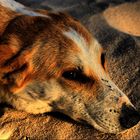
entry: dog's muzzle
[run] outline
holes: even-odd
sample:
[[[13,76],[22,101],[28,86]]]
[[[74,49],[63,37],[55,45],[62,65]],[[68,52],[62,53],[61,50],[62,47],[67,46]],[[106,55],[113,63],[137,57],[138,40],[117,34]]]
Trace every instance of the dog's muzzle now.
[[[95,102],[92,104],[96,105],[93,107],[95,108],[89,107],[91,109],[88,109],[92,118],[95,121],[96,125],[95,123],[96,128],[106,133],[118,133],[122,131],[132,127],[137,124],[140,120],[140,114],[136,110],[133,105],[125,94],[120,91],[116,86],[107,86],[105,84],[104,89],[104,91],[97,96],[96,104]],[[93,125],[94,127],[94,124]]]

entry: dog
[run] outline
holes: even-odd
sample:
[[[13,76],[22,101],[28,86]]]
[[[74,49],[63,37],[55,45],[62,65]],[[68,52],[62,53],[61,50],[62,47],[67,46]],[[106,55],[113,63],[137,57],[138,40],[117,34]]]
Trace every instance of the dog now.
[[[140,119],[140,116],[133,105],[128,98],[111,80],[107,72],[105,54],[100,44],[82,24],[77,20],[65,13],[44,11],[40,10],[34,11],[12,0],[1,0],[0,3],[0,75],[0,101],[11,105],[18,110],[22,110],[32,114],[38,114],[48,112],[57,111],[67,115],[73,119],[82,123],[86,123],[91,125],[95,128],[105,133],[113,133],[115,134],[132,127],[138,123]]]

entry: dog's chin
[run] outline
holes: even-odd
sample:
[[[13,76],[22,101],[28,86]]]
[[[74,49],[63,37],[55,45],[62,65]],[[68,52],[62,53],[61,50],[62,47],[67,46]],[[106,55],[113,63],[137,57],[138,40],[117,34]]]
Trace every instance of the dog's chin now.
[[[103,133],[117,134],[121,132],[122,131],[124,131],[122,129],[118,127],[119,128],[110,128],[107,126],[105,126],[107,125],[102,122],[100,121],[102,120],[96,119],[96,121],[93,119],[92,118],[88,120],[86,120],[78,118],[78,119],[75,120],[78,121],[83,124],[87,124],[93,127],[99,131],[101,131]]]
[[[85,125],[89,125],[96,129],[97,130],[102,132],[105,133],[117,134],[121,132],[122,131],[123,131],[121,127],[120,128],[120,124],[113,124],[113,121],[112,123],[110,122],[102,121],[102,119],[101,118],[97,116],[95,118],[95,115],[91,115],[94,113],[90,113],[89,110],[84,108],[81,113],[77,112],[73,113],[74,116],[73,116],[67,112],[67,113],[62,110],[59,109],[58,112],[60,112],[68,116],[74,120],[81,123]]]
[[[102,121],[97,119],[95,122],[93,119],[92,124],[92,126],[95,126],[93,127],[100,131],[104,133],[117,134],[121,132],[123,130],[119,127],[115,128],[117,127],[113,127],[111,128],[102,122],[100,122]]]

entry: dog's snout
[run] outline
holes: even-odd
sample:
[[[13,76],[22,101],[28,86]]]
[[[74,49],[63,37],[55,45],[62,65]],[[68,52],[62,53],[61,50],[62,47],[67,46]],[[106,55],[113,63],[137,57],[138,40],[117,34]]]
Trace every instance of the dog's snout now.
[[[119,120],[122,127],[126,129],[130,128],[137,124],[140,120],[140,116],[139,112],[138,112],[131,106],[123,105],[122,107],[120,116]]]

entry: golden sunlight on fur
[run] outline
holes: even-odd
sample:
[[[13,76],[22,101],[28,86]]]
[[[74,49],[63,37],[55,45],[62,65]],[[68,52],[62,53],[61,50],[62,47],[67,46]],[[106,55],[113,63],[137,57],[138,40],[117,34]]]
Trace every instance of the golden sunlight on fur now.
[[[0,129],[0,139],[3,140],[8,140],[12,135],[14,131],[14,130],[10,128],[8,129],[2,128],[4,129]]]

